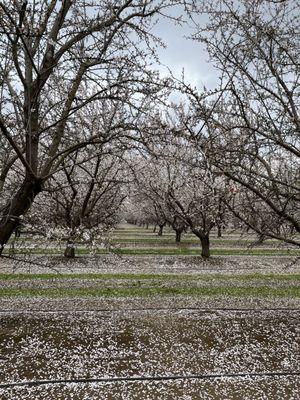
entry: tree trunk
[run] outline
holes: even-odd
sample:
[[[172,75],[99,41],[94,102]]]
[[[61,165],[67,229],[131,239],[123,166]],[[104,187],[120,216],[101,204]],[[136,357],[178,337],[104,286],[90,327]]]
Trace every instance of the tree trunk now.
[[[158,236],[162,236],[163,234],[163,229],[165,225],[164,223],[163,225],[159,225],[159,227]]]
[[[202,258],[207,259],[210,257],[210,248],[209,235],[207,234],[200,237],[200,238],[202,249],[201,254]]]
[[[258,243],[261,244],[264,242],[265,238],[266,237],[262,234],[259,234],[258,237]]]
[[[69,258],[75,258],[75,246],[73,241],[72,240],[68,240],[66,248],[64,252],[64,257]]]
[[[176,243],[180,243],[181,241],[182,230],[175,230],[176,234]]]
[[[154,234],[156,231],[157,225],[154,225],[153,232]]]
[[[217,227],[217,237],[220,238],[222,237],[222,227],[223,226],[219,225]]]
[[[19,218],[27,212],[38,193],[40,193],[42,189],[42,182],[34,177],[26,177],[26,178],[18,191],[12,199],[8,203],[1,212],[2,216],[0,222],[0,255],[2,254],[4,247],[17,227],[18,227],[20,223]]]

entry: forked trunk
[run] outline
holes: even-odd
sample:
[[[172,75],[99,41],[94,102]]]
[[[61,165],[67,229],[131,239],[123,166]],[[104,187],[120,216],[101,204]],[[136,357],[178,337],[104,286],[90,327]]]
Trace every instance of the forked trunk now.
[[[32,177],[27,177],[16,194],[8,203],[4,208],[1,213],[2,215],[0,221],[0,255],[1,255],[5,246],[13,233],[20,223],[20,216],[22,216],[27,212],[38,193],[40,193],[42,189],[42,182]]]

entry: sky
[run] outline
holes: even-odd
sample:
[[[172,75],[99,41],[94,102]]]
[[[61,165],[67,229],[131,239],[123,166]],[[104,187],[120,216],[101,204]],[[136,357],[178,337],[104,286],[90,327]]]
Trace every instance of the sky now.
[[[193,27],[186,25],[182,26],[182,27],[167,19],[163,19],[158,22],[153,31],[156,34],[162,39],[166,46],[166,48],[159,48],[158,53],[161,63],[170,68],[175,76],[180,79],[183,68],[186,81],[199,89],[202,89],[204,84],[207,89],[211,89],[215,87],[218,81],[217,76],[217,72],[208,60],[208,55],[206,50],[202,44],[191,39],[186,38],[193,32]],[[162,74],[168,74],[167,67],[160,66],[159,68]]]

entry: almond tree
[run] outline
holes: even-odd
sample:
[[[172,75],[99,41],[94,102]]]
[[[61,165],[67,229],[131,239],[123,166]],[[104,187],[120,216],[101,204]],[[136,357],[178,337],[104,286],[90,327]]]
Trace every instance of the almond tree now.
[[[215,93],[201,93],[187,88],[191,101],[194,106],[194,116],[199,120],[197,129],[193,128],[189,131],[200,149],[204,149],[211,162],[227,177],[235,183],[252,201],[252,205],[261,204],[253,212],[260,213],[260,221],[266,220],[265,224],[255,223],[249,219],[252,215],[236,209],[234,213],[259,234],[277,238],[298,245],[300,240],[290,232],[300,233],[300,125],[299,108],[300,104],[299,45],[299,1],[289,0],[279,2],[266,0],[242,1],[215,0],[210,3],[194,2],[191,11],[195,16],[205,12],[209,21],[206,27],[197,25],[193,39],[206,45],[211,59],[220,72],[221,86]],[[197,138],[204,135],[208,138],[206,142]],[[273,223],[268,225],[271,214]]]
[[[202,250],[200,255],[204,258],[210,258],[210,245],[209,238],[211,230],[217,225],[219,217],[219,210],[218,205],[220,200],[225,194],[227,190],[226,182],[220,174],[210,165],[204,155],[200,158],[198,153],[189,142],[180,139],[171,143],[157,145],[156,149],[152,149],[152,154],[139,162],[136,172],[137,189],[138,193],[143,195],[150,202],[160,209],[167,220],[172,218],[180,229],[188,227],[200,239]]]
[[[56,231],[60,231],[60,236],[67,240],[67,245],[64,256],[74,258],[76,241],[91,242],[96,246],[96,241],[99,241],[106,231],[115,225],[119,217],[120,208],[126,196],[121,188],[124,180],[122,164],[120,160],[122,155],[103,148],[97,150],[96,155],[87,150],[83,152],[76,151],[63,162],[61,170],[48,180],[44,193],[32,207],[32,212],[38,216],[35,223],[39,225],[46,224],[48,231],[52,228]],[[85,154],[86,161],[82,159]]]
[[[37,2],[30,0],[10,0],[0,2],[0,63],[1,97],[0,129],[1,143],[5,142],[13,153],[5,163],[4,169],[17,162],[21,169],[22,182],[13,192],[8,202],[1,208],[0,227],[0,254],[18,223],[19,219],[30,207],[35,198],[43,189],[45,182],[59,167],[69,153],[103,140],[95,134],[76,132],[77,112],[95,100],[104,99],[126,103],[131,110],[136,110],[142,105],[145,98],[155,94],[160,87],[159,78],[148,69],[149,59],[153,52],[150,42],[156,39],[149,34],[153,19],[177,1],[135,0],[103,1],[99,2],[83,0],[42,0]],[[3,182],[6,175],[1,176]]]

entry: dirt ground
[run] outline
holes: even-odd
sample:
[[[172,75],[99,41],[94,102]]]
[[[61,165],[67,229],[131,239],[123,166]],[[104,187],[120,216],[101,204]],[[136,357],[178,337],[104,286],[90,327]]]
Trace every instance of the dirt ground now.
[[[214,297],[156,296],[145,298],[130,297],[126,298],[0,298],[0,305],[0,383],[0,400],[47,399],[51,400],[160,399],[176,399],[193,400],[199,399],[242,400],[246,399],[287,400],[298,399],[300,390],[300,366],[299,332],[300,298],[282,297],[248,298],[218,296]],[[299,273],[299,265],[294,259],[270,257],[260,258],[219,258],[205,263],[196,258],[155,257],[133,258],[104,257],[100,260],[88,262],[79,259],[72,263],[56,260],[55,268],[62,272],[134,273],[241,274],[256,272]],[[53,272],[51,260],[38,258],[39,265],[1,263],[1,272],[26,272],[30,273]],[[29,285],[38,284],[34,279]],[[88,281],[82,284],[94,284]],[[65,284],[72,284],[68,279]]]
[[[84,256],[71,260],[56,256],[16,256],[17,261],[4,258],[0,260],[0,273],[51,273],[55,272],[59,273],[150,273],[154,274],[163,273],[183,273],[187,274],[208,273],[251,273],[255,272],[266,273],[291,273],[300,271],[300,257],[268,256],[219,256],[213,257],[208,261],[203,261],[201,257],[187,256],[120,256],[113,254],[93,257]]]

